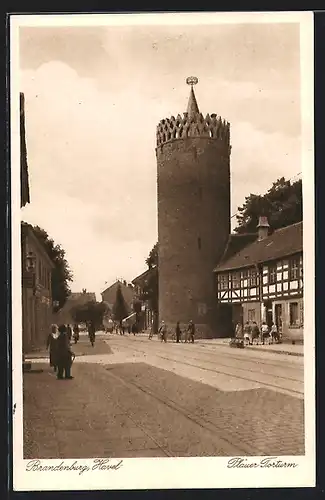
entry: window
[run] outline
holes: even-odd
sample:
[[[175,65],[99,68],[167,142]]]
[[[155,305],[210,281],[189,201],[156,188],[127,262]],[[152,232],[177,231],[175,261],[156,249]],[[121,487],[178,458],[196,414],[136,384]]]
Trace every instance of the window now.
[[[244,270],[242,273],[242,275],[243,279],[247,279],[248,277],[248,270]]]
[[[247,318],[249,322],[251,322],[255,321],[255,309],[252,309],[248,310],[248,316]]]
[[[256,286],[257,284],[257,274],[255,269],[250,269],[248,273],[249,282],[249,286]]]
[[[299,259],[295,258],[290,260],[290,279],[293,280],[294,280],[299,278]]]
[[[198,248],[200,251],[201,247],[201,239],[202,238],[198,237]]]
[[[219,288],[222,290],[228,289],[228,274],[223,274],[219,275]]]
[[[268,270],[269,280],[269,284],[274,284],[276,281],[277,272],[276,265],[270,265]]]
[[[302,301],[300,304],[300,326],[303,326],[304,324],[304,305]]]
[[[297,302],[293,302],[289,304],[290,318],[290,326],[294,326],[295,327],[299,326],[299,315],[298,304]]]
[[[240,288],[240,273],[236,272],[234,273],[233,273],[231,278],[232,280],[232,288],[236,289]]]

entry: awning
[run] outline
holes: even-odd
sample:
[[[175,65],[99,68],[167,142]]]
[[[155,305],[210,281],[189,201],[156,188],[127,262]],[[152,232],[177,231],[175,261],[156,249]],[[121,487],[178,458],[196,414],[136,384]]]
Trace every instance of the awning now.
[[[135,320],[136,314],[137,313],[132,313],[132,314],[122,320],[122,324],[125,323],[127,323],[132,320]]]

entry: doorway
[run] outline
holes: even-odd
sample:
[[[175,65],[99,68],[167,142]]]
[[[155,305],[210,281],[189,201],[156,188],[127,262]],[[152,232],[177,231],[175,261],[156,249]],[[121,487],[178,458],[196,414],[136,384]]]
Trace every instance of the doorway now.
[[[273,322],[272,307],[272,302],[270,301],[266,301],[265,303],[264,301],[265,313],[265,321],[270,328]]]
[[[282,333],[283,326],[282,313],[282,304],[276,304],[275,307],[275,322],[277,329],[278,333]]]

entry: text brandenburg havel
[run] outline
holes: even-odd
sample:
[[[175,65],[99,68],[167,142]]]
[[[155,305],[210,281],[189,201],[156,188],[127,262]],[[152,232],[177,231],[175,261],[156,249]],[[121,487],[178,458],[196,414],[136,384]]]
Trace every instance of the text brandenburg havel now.
[[[93,459],[93,465],[84,464],[80,463],[76,460],[71,463],[63,461],[56,465],[52,465],[44,463],[40,460],[37,459],[28,461],[26,465],[26,472],[67,472],[71,471],[78,472],[80,475],[86,472],[98,470],[103,471],[111,471],[120,469],[123,465],[123,461],[121,460],[118,462],[113,462],[109,458],[105,459]]]

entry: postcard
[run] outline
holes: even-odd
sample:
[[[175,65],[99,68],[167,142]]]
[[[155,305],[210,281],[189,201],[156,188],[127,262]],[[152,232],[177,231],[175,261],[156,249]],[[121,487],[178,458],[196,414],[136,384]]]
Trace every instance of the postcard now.
[[[310,487],[315,485],[314,163],[313,136],[313,12],[220,13],[203,13],[12,15],[10,21],[12,296],[13,486],[15,491],[283,487]]]

